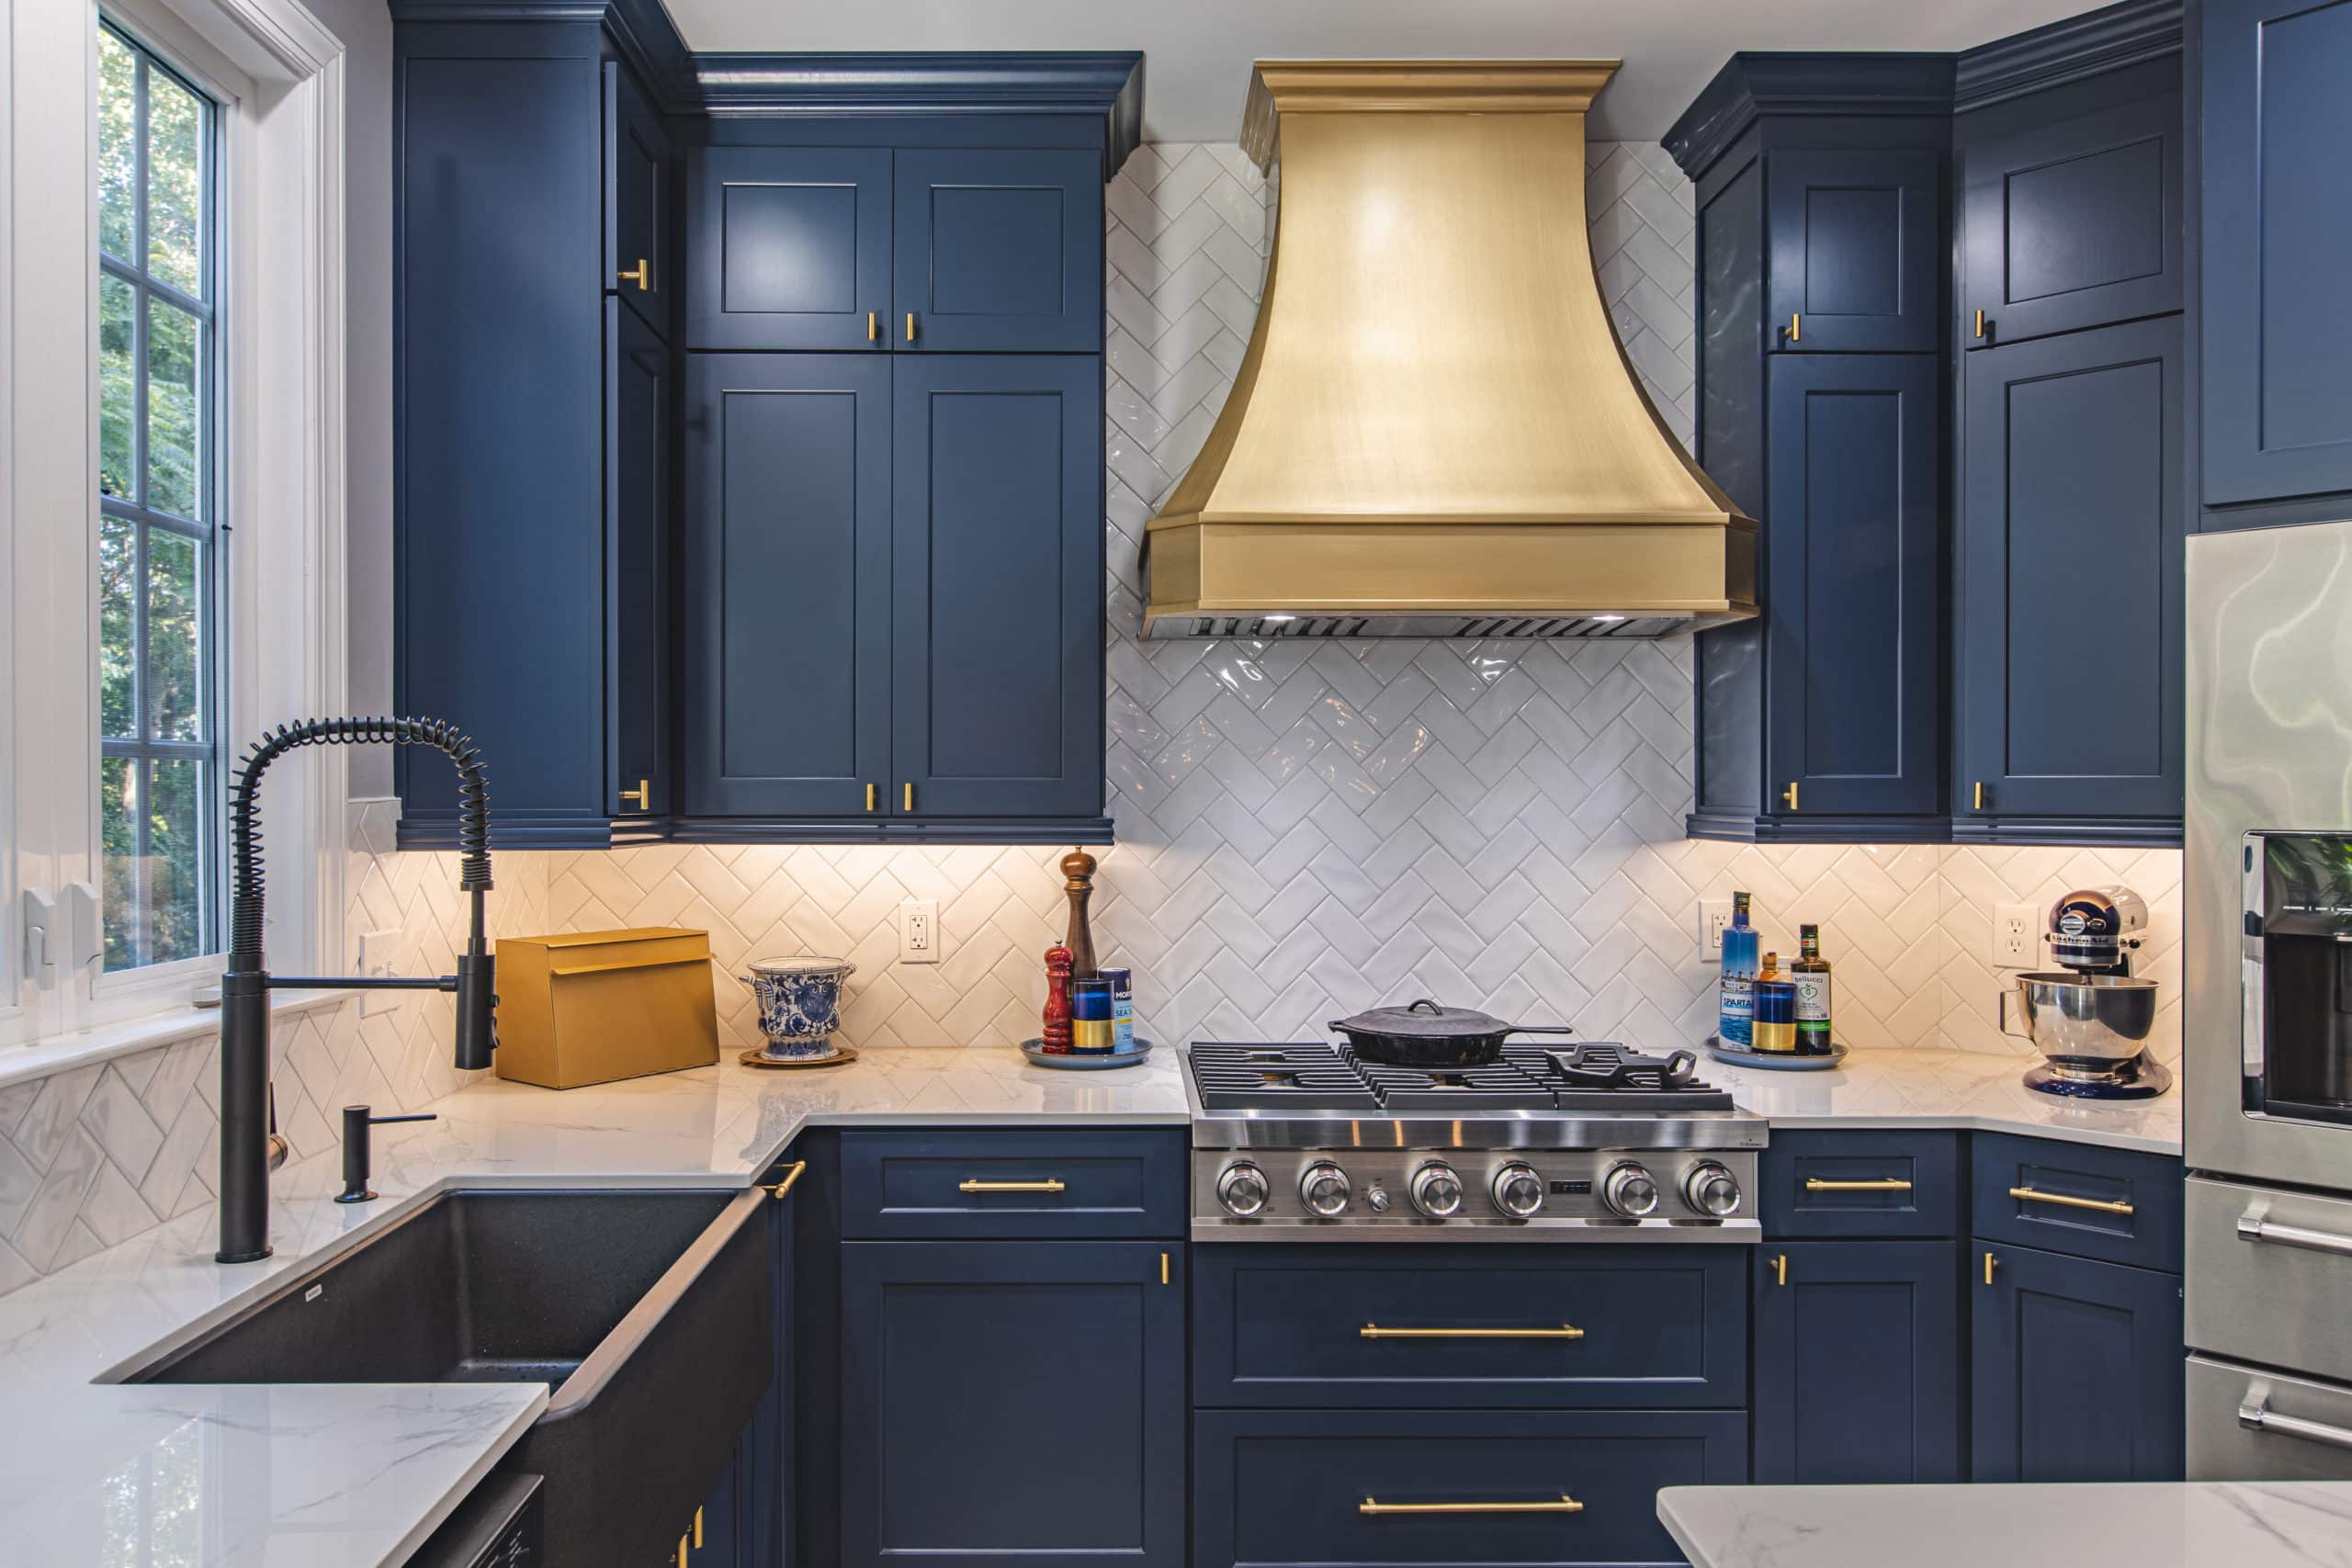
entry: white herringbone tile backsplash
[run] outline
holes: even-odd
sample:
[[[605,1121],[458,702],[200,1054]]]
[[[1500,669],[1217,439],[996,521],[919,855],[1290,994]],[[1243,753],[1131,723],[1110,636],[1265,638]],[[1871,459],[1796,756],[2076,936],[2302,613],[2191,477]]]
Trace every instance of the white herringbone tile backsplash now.
[[[1136,639],[1143,526],[1205,438],[1248,342],[1270,244],[1270,189],[1235,145],[1156,144],[1139,148],[1108,191],[1109,795],[1119,842],[1102,854],[1094,912],[1103,958],[1135,968],[1139,1028],[1155,1039],[1312,1035],[1332,1016],[1421,994],[1657,1048],[1691,1043],[1711,1028],[1713,976],[1697,943],[1697,900],[1751,889],[1768,943],[1792,951],[1798,920],[1819,922],[1837,969],[1840,1034],[1856,1045],[1947,1045],[2031,1055],[1998,1033],[1989,940],[1997,903],[2050,901],[2069,886],[2121,879],[2149,898],[2154,921],[2141,967],[2165,984],[2158,1051],[2178,1058],[2178,852],[1732,846],[1684,840],[1693,746],[1690,645],[1143,643]],[[671,923],[707,928],[724,965],[763,953],[826,951],[857,961],[844,1035],[854,1043],[1001,1047],[1034,1032],[1043,986],[1038,954],[1062,932],[1057,849],[651,846],[602,853],[498,854],[492,927],[505,933]],[[204,1038],[0,1089],[0,1292],[209,1201],[217,1135],[215,1043]],[[1587,185],[1595,261],[1618,331],[1660,414],[1686,443],[1693,424],[1693,221],[1690,188],[1658,148],[1594,143]],[[331,1155],[333,1109],[352,1101],[404,1109],[454,1089],[448,998],[422,993],[365,1018],[356,1001],[277,1027],[279,1112],[298,1158]],[[349,932],[398,931],[411,973],[446,973],[464,930],[453,856],[392,851],[393,802],[368,801],[351,811]],[[897,964],[896,908],[907,897],[939,900],[943,953],[935,965]],[[736,1043],[756,1042],[746,994],[721,979],[722,1020]]]

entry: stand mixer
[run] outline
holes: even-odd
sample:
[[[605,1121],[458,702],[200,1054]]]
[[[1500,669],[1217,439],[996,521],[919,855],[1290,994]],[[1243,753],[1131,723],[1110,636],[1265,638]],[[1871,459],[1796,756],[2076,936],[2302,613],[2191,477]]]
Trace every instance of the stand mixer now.
[[[2157,1008],[2157,983],[2131,975],[2131,960],[2148,921],[2145,902],[2129,887],[2114,886],[2069,891],[2052,904],[2045,935],[2059,971],[2022,973],[2000,997],[2000,1022],[2004,1032],[2032,1041],[2047,1059],[2023,1076],[2027,1087],[2053,1095],[2095,1099],[2143,1099],[2161,1095],[2172,1086],[2172,1074],[2146,1052]]]

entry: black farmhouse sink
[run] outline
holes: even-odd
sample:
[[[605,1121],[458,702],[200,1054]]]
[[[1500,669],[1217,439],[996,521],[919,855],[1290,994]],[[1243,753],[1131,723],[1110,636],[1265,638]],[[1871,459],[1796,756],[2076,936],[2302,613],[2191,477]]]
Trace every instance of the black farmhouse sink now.
[[[126,1382],[167,1383],[547,1382],[550,1404],[501,1465],[546,1476],[547,1561],[571,1568],[639,1568],[662,1562],[730,1455],[738,1434],[773,1378],[775,1356],[766,1192],[751,1190],[455,1191],[442,1195],[332,1262],[290,1275],[256,1305],[131,1374]]]

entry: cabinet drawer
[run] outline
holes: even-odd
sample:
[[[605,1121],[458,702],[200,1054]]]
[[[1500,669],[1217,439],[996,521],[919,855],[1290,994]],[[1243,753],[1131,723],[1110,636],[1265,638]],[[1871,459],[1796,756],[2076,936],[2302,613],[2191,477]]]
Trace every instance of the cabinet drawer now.
[[[2352,1481],[2352,1389],[2257,1369],[2233,1366],[2192,1354],[2187,1361],[2187,1473],[2198,1481]]]
[[[2188,1271],[2188,1342],[2201,1351],[2305,1371],[2321,1376],[2352,1382],[2352,1337],[2345,1333],[2346,1303],[2352,1301],[2352,1201],[2256,1188],[2199,1178],[2187,1181],[2187,1252],[2195,1263]]]
[[[1665,1486],[1744,1483],[1746,1417],[1737,1412],[1200,1412],[1194,1419],[1194,1568],[1303,1564],[1536,1565],[1680,1563],[1684,1560],[1656,1517],[1656,1492]]]
[[[1972,1233],[1981,1239],[2177,1273],[2181,1269],[2183,1168],[2176,1157],[2056,1141],[1986,1134],[1974,1141]]]
[[[999,1131],[846,1132],[842,1135],[842,1233],[847,1239],[1180,1237],[1184,1229],[1186,1142],[1182,1129],[1095,1132]]]
[[[1761,1159],[1762,1224],[1768,1237],[1938,1237],[1958,1235],[1960,1179],[1956,1133],[1891,1130],[1843,1131],[1775,1132]]]
[[[1747,1248],[1710,1246],[1495,1246],[1474,1249],[1337,1245],[1242,1245],[1194,1247],[1193,1390],[1197,1405],[1732,1407],[1746,1403]]]

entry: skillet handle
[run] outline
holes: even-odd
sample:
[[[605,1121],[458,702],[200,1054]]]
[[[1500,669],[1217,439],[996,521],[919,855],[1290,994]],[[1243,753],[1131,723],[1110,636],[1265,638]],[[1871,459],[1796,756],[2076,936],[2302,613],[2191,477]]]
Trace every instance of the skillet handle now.
[[[1574,1028],[1567,1026],[1512,1026],[1505,1031],[1505,1034],[1527,1033],[1548,1034],[1572,1034],[1576,1032]]]

